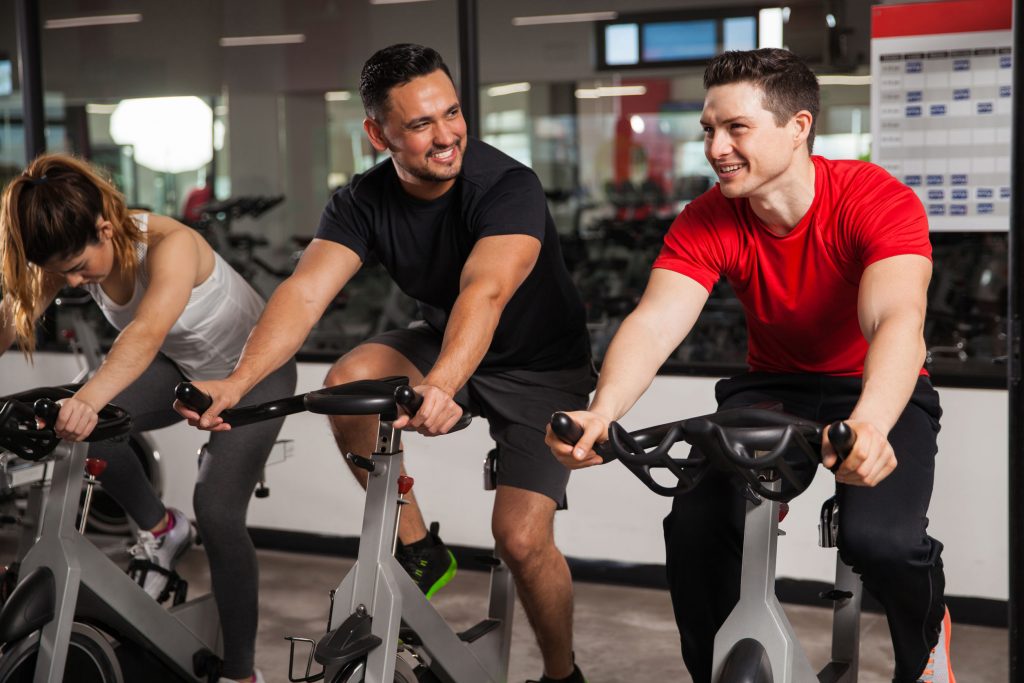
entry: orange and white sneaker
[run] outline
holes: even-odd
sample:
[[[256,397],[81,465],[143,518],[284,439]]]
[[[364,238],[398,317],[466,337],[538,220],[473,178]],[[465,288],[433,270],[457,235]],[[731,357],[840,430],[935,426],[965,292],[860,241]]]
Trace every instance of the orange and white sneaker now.
[[[950,659],[951,625],[951,618],[947,607],[941,623],[938,642],[931,652],[928,662],[919,680],[920,683],[956,683]]]

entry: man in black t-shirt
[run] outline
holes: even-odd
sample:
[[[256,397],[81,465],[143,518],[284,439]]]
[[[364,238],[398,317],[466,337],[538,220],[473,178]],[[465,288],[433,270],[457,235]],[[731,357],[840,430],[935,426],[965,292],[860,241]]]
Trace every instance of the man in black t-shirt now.
[[[402,44],[379,50],[363,67],[360,89],[367,117],[363,126],[374,149],[391,156],[334,193],[325,209],[317,233],[292,276],[278,287],[253,333],[234,372],[223,381],[195,383],[215,400],[203,416],[181,411],[205,429],[226,429],[218,413],[236,403],[256,383],[296,352],[329,303],[372,253],[402,290],[418,301],[424,318],[419,324],[373,337],[341,358],[328,373],[327,385],[367,378],[406,374],[424,403],[414,418],[401,417],[394,425],[411,427],[426,435],[445,434],[461,416],[456,393],[486,419],[498,447],[498,472],[492,526],[498,550],[512,572],[544,658],[544,681],[584,682],[572,656],[572,584],[566,561],[553,542],[553,512],[563,506],[568,473],[544,445],[544,428],[554,409],[584,408],[594,384],[583,306],[564,265],[555,229],[537,176],[528,168],[481,141],[469,139],[454,86],[441,57],[431,48]],[[412,497],[401,517],[399,557],[428,597],[454,574],[454,559],[435,534],[430,534]],[[371,453],[377,436],[365,417],[331,418],[335,438],[342,453]],[[366,472],[352,469],[365,483]]]

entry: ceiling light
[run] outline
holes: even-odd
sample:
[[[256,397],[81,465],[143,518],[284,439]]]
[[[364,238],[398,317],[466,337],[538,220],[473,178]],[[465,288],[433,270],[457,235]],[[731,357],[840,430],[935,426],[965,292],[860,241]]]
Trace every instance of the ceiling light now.
[[[222,37],[219,42],[221,47],[262,46],[267,45],[295,44],[305,42],[306,38],[304,34],[281,34],[277,35],[249,36],[226,37]]]
[[[118,145],[129,145],[133,147],[135,160],[141,165],[159,172],[177,173],[199,169],[211,161],[213,149],[213,112],[207,103],[194,96],[122,100],[111,116],[109,129],[111,137]]]
[[[331,102],[334,101],[348,101],[352,99],[352,93],[349,91],[330,91],[325,93],[324,97],[325,101]]]
[[[516,93],[527,92],[531,89],[530,83],[526,82],[519,82],[513,83],[489,87],[487,90],[487,95],[493,97],[502,96]]]
[[[58,29],[110,25],[138,23],[142,21],[142,14],[138,13],[126,14],[105,15],[46,20],[44,23],[44,28],[49,29]]]
[[[865,75],[855,76],[851,75],[822,75],[818,77],[819,85],[835,85],[858,86],[866,86],[871,84],[871,75]]]
[[[599,12],[545,15],[518,17],[513,18],[512,23],[515,26],[524,26],[550,24],[572,23],[602,21],[610,21],[618,18],[618,13],[614,11],[603,11]]]
[[[647,90],[645,85],[635,85],[633,86],[601,86],[589,89],[583,88],[575,90],[575,97],[579,99],[594,99],[602,97],[636,96],[646,94]]]

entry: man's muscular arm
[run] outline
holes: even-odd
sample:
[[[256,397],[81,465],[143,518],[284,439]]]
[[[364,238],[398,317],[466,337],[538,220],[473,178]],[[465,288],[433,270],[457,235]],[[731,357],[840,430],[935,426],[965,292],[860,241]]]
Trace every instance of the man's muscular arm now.
[[[408,424],[425,434],[433,435],[446,433],[460,417],[461,411],[451,398],[475,371],[490,345],[506,304],[533,269],[540,253],[541,243],[536,237],[520,234],[486,236],[477,242],[464,265],[460,280],[460,292],[447,323],[438,359],[417,390],[424,397],[423,405],[412,419],[401,417],[394,425],[400,428]]]
[[[213,403],[201,417],[176,401],[174,408],[195,426],[216,431],[230,429],[219,416],[222,411],[234,406],[258,383],[294,356],[331,301],[362,265],[359,256],[349,248],[329,240],[314,239],[306,249],[294,273],[278,286],[251,333],[232,374],[222,380],[194,383],[198,388],[212,397]]]
[[[588,410],[568,413],[585,431],[575,446],[565,444],[547,427],[546,443],[560,462],[570,470],[602,463],[603,459],[593,451],[594,444],[606,440],[609,423],[623,416],[649,387],[660,367],[690,332],[709,296],[708,290],[692,278],[670,270],[655,268],[637,308],[625,319],[615,335],[606,353],[594,400]]]
[[[863,273],[859,289],[858,312],[861,329],[869,344],[865,363],[861,396],[849,419],[857,435],[854,449],[837,473],[837,481],[853,485],[874,486],[890,474],[897,464],[892,448],[887,438],[909,401],[923,365],[926,351],[923,333],[928,288],[932,267],[929,259],[918,255],[900,255],[874,262]],[[826,467],[833,463],[834,454],[829,445],[824,450]]]

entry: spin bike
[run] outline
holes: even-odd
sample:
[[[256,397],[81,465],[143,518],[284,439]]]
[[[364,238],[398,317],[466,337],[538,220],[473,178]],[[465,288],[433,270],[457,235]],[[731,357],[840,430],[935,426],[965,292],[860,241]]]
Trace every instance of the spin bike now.
[[[291,644],[289,679],[292,683],[362,683],[414,683],[425,681],[448,683],[506,683],[515,597],[514,584],[509,569],[496,557],[481,558],[491,570],[488,617],[462,633],[453,632],[394,557],[401,508],[414,483],[412,478],[400,474],[403,460],[400,430],[393,428],[400,407],[414,415],[423,401],[408,385],[405,376],[357,381],[262,405],[225,411],[221,416],[233,427],[304,410],[325,415],[378,415],[376,448],[370,456],[347,454],[346,459],[369,473],[357,561],[331,596],[327,633],[317,641],[289,636]],[[177,388],[178,400],[201,413],[209,404],[209,397],[185,382]],[[303,675],[294,671],[296,643],[305,643],[310,649]],[[461,419],[450,432],[465,428],[472,420],[465,408]],[[485,482],[494,469],[491,455],[485,463]],[[313,673],[314,660],[324,669]]]
[[[831,661],[819,672],[814,672],[775,594],[775,580],[778,527],[791,499],[808,488],[821,460],[820,450],[825,426],[777,411],[754,408],[737,408],[630,432],[613,422],[609,429],[609,441],[595,447],[606,463],[617,458],[652,491],[664,496],[684,495],[696,487],[711,468],[728,474],[738,483],[746,500],[739,601],[714,638],[712,679],[717,683],[855,683],[858,670],[861,581],[837,555],[835,588],[820,597],[834,602]],[[839,520],[838,505],[834,496],[823,504],[819,537],[822,547],[835,547]],[[835,422],[829,429],[829,438],[841,461],[849,454],[856,435],[845,422]],[[575,444],[583,434],[582,428],[564,413],[555,413],[551,420],[552,432],[566,443]],[[672,458],[669,449],[682,440],[695,447],[687,458]],[[675,484],[661,483],[651,474],[654,468],[668,470]]]
[[[38,428],[37,418],[52,426],[60,410],[57,401],[74,395],[70,388],[40,388],[0,399],[0,452],[10,452],[27,461],[48,461],[54,470],[48,494],[41,498],[38,536],[22,560],[18,583],[0,612],[0,683],[119,683],[181,681],[213,683],[219,677],[221,644],[219,619],[212,594],[165,609],[84,536],[95,478],[105,469],[105,461],[87,458],[89,442],[128,437],[132,422],[127,412],[111,404],[101,409],[97,426],[85,442],[73,443],[59,440],[51,428]],[[83,482],[87,485],[80,526],[75,528]]]

